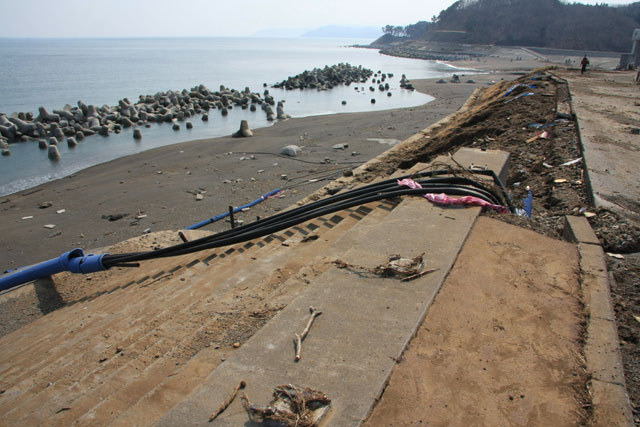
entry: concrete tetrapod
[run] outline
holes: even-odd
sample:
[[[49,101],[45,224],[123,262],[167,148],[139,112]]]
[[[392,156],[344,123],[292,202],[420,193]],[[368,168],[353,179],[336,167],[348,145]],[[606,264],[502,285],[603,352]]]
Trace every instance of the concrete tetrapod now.
[[[242,120],[238,131],[232,134],[232,137],[236,138],[241,137],[251,137],[254,135],[253,134],[249,127],[248,122],[247,120]]]
[[[53,160],[57,160],[61,157],[57,147],[56,145],[50,145],[48,149],[48,155],[49,159]]]

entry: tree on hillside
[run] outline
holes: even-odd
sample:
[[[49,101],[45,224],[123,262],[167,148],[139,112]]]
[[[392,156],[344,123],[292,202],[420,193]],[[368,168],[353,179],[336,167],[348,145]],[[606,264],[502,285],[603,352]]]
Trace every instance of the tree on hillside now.
[[[389,34],[395,37],[404,37],[406,36],[405,27],[401,26],[397,26],[387,25],[381,28],[384,34]]]
[[[417,39],[423,36],[431,24],[425,21],[420,21],[415,24],[404,26],[397,26],[387,25],[381,28],[384,34],[389,34],[395,37],[407,37],[411,39]]]

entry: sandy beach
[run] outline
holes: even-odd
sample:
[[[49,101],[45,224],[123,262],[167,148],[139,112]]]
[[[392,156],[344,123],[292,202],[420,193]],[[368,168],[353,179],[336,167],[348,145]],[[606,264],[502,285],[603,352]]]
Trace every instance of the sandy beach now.
[[[488,62],[455,65],[508,70],[501,74],[494,73],[472,76],[476,83],[456,83],[439,84],[434,80],[413,80],[416,89],[437,99],[423,106],[370,113],[341,114],[292,119],[279,122],[274,126],[255,130],[252,138],[235,139],[230,137],[193,141],[160,148],[122,158],[84,170],[71,176],[4,197],[0,201],[3,221],[0,226],[0,242],[5,249],[0,256],[0,269],[11,269],[53,258],[76,247],[88,250],[105,247],[148,231],[177,230],[228,210],[229,206],[240,206],[278,188],[295,187],[237,216],[242,221],[252,221],[258,216],[268,216],[292,204],[325,185],[330,180],[387,150],[396,142],[401,141],[456,111],[478,87],[486,87],[489,81],[515,78],[512,72],[535,64],[492,59]],[[304,149],[296,159],[275,156],[281,148],[290,144],[299,145]],[[215,231],[229,227],[229,221],[208,225],[204,230]],[[331,149],[336,144],[349,144],[345,150]],[[50,201],[50,207],[42,209],[39,205]],[[198,193],[202,193],[202,200],[195,200]]]

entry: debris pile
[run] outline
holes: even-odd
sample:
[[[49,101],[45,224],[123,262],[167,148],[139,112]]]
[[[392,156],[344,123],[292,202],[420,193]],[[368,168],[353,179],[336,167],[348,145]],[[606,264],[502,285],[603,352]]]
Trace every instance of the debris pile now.
[[[312,427],[318,425],[326,414],[331,404],[331,400],[325,393],[308,388],[289,384],[276,387],[273,393],[274,399],[266,406],[252,404],[245,393],[242,397],[243,407],[247,412],[251,421],[255,422],[274,423],[280,426]]]

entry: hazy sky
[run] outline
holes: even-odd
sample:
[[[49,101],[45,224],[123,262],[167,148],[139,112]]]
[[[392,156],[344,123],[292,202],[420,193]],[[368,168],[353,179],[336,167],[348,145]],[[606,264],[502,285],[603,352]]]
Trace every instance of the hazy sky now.
[[[429,19],[452,4],[454,0],[183,0],[112,0],[106,1],[84,0],[0,0],[0,10],[4,18],[0,30],[0,37],[124,37],[167,36],[249,36],[259,30],[289,28],[313,29],[326,25],[373,26],[380,27],[386,24],[405,25]],[[631,1],[611,0],[609,4],[627,4]],[[604,1],[586,0],[580,3],[594,4]]]

